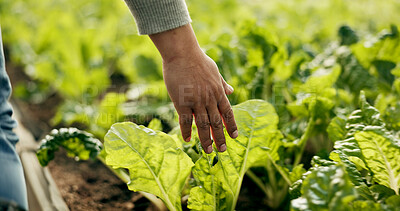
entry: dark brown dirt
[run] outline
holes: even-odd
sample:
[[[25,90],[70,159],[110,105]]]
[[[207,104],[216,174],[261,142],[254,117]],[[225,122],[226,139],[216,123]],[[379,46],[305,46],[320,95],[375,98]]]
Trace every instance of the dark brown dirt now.
[[[78,210],[92,211],[99,210],[155,210],[149,201],[141,195],[127,189],[127,185],[117,178],[100,160],[76,161],[72,158],[67,157],[64,150],[60,150],[56,155],[54,160],[48,166],[57,185],[64,199],[71,211]]]

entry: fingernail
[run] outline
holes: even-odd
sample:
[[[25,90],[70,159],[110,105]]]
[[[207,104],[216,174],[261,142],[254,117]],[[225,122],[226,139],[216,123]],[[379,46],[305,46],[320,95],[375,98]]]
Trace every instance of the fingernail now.
[[[231,85],[227,84],[228,88],[230,92],[234,92],[234,89]]]
[[[189,137],[184,140],[187,142],[189,142],[191,139],[191,137]]]
[[[212,145],[209,145],[206,150],[206,153],[209,154],[213,151]]]
[[[220,144],[219,151],[222,152],[226,151],[227,147],[226,148],[226,144],[222,144],[221,146]]]
[[[238,130],[235,130],[232,134],[232,138],[237,138],[238,136]]]

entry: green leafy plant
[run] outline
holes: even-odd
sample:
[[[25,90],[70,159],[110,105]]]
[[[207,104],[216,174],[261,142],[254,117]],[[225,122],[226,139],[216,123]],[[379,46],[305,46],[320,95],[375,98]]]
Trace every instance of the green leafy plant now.
[[[102,143],[98,139],[94,138],[92,134],[79,130],[75,128],[63,128],[59,129],[53,129],[42,141],[40,147],[37,152],[37,156],[39,161],[42,166],[47,166],[50,161],[54,159],[54,153],[59,150],[60,147],[63,147],[66,151],[68,156],[74,157],[77,159],[86,160],[90,158],[95,159],[99,154],[103,147]]]
[[[360,109],[355,111],[345,120],[340,120],[332,121],[328,131],[335,142],[334,149],[331,153],[330,157],[332,161],[325,160],[322,163],[320,158],[315,157],[312,168],[304,175],[302,179],[295,183],[291,188],[293,195],[297,195],[301,187],[301,197],[292,201],[292,210],[358,210],[362,209],[377,210],[398,210],[400,203],[400,162],[399,158],[400,150],[400,146],[399,137],[392,131],[388,130],[377,109],[373,107],[367,102],[363,92],[360,96]]]
[[[180,210],[181,203],[180,194],[193,164],[191,160],[177,145],[174,139],[165,133],[157,132],[142,126],[138,126],[133,123],[118,123],[113,125],[109,132],[107,133],[105,142],[107,155],[106,160],[107,164],[117,168],[127,168],[130,172],[130,182],[128,186],[131,190],[138,191],[145,191],[156,195],[162,199],[170,210]]]
[[[196,187],[191,188],[188,203],[189,208],[195,210],[234,210],[245,173],[250,167],[263,166],[266,159],[279,160],[277,152],[281,142],[281,133],[277,130],[278,118],[272,105],[264,101],[258,100],[251,100],[233,107],[239,130],[239,137],[233,140],[227,138],[228,150],[222,154],[214,152],[209,155],[201,152],[194,165],[188,154],[184,154],[182,142],[174,135],[170,135],[131,123],[118,123],[113,125],[105,137],[106,163],[114,168],[129,168],[131,181],[128,186],[131,190],[147,191],[156,195],[162,199],[170,210],[181,210],[180,199],[181,193],[190,172],[192,172]],[[165,189],[169,190],[167,195]]]

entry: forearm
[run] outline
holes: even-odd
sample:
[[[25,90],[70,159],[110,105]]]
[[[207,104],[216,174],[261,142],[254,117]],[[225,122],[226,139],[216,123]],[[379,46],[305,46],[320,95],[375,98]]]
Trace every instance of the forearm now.
[[[179,115],[179,122],[183,139],[188,142],[191,138],[191,134],[193,115],[198,129],[198,134],[202,146],[206,153],[213,152],[212,141],[221,153],[227,149],[222,124],[224,124],[229,134],[232,138],[236,138],[238,133],[232,110],[229,102],[225,94],[232,94],[233,88],[226,83],[220,74],[217,66],[214,61],[207,56],[200,48],[193,30],[190,24],[190,20],[184,0],[125,0],[135,17],[140,34],[148,34],[160,53],[163,59],[163,75],[166,86],[171,99]],[[213,137],[213,142],[211,139],[211,133]]]

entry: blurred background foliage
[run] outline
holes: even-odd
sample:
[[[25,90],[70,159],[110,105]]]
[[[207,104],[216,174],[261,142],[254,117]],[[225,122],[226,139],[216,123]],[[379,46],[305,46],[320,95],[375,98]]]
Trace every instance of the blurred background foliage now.
[[[280,126],[288,142],[297,140],[305,130],[307,120],[313,116],[322,139],[328,139],[324,130],[332,117],[345,115],[355,108],[360,90],[365,90],[369,100],[374,101],[386,118],[392,118],[400,108],[398,98],[400,91],[400,58],[399,37],[396,25],[400,23],[400,0],[377,1],[373,0],[324,0],[320,1],[302,0],[272,1],[256,0],[187,0],[195,31],[199,41],[205,52],[216,61],[222,75],[236,90],[229,98],[233,105],[254,98],[261,98],[274,104],[280,117]],[[45,102],[49,95],[56,93],[62,97],[53,121],[53,125],[79,123],[101,138],[112,123],[128,119],[146,125],[153,117],[161,119],[164,131],[176,127],[176,115],[162,80],[161,57],[147,36],[138,36],[133,18],[123,1],[97,0],[68,1],[32,0],[0,0],[0,20],[8,62],[22,68],[31,81],[15,84],[14,97],[33,103]],[[314,113],[316,103],[323,105]],[[399,124],[393,121],[393,127],[398,128]]]

